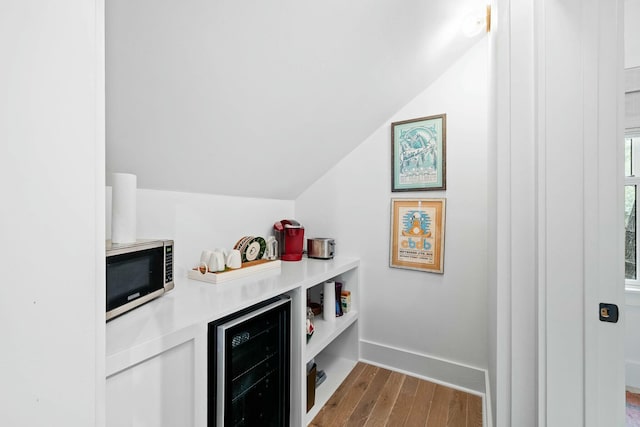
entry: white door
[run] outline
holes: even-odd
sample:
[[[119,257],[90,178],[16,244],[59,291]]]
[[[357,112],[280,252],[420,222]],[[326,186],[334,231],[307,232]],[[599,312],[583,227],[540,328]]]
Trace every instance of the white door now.
[[[541,277],[539,370],[540,375],[541,419],[547,426],[624,426],[624,314],[617,323],[600,321],[600,303],[612,303],[622,309],[624,305],[624,227],[621,212],[623,193],[622,115],[623,87],[623,28],[622,3],[603,0],[550,0],[537,10],[542,21],[538,42],[544,58],[539,65],[539,126],[540,170],[539,183],[541,233],[540,237]]]
[[[624,308],[624,230],[621,212],[623,192],[622,116],[623,108],[622,0],[497,0],[496,64],[497,158],[497,288],[495,416],[497,426],[624,426],[624,312],[617,323],[599,321],[600,303],[611,303]],[[503,301],[510,309],[503,312]]]

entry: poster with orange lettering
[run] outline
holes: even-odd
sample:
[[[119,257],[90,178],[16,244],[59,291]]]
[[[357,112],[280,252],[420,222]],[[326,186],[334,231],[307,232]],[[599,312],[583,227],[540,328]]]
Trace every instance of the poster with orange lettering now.
[[[391,199],[390,267],[403,268],[443,274],[445,215],[445,198],[438,199]]]

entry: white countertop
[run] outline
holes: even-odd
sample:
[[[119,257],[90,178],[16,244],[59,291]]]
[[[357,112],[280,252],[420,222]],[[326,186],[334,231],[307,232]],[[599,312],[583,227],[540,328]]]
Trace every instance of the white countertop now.
[[[189,335],[193,333],[193,328],[204,327],[207,323],[277,295],[283,294],[297,288],[305,289],[332,278],[358,266],[360,261],[356,258],[337,257],[331,260],[304,259],[298,262],[282,262],[281,270],[260,272],[253,276],[216,284],[207,283],[186,278],[176,278],[175,288],[163,296],[108,322],[106,326],[106,364],[108,376],[134,363],[145,355],[161,351],[172,346],[172,338],[180,340],[180,335]]]

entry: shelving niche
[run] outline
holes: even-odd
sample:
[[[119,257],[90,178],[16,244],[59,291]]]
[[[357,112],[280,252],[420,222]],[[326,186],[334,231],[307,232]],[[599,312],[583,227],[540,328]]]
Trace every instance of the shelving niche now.
[[[314,333],[304,348],[302,360],[306,371],[306,364],[314,359],[318,370],[323,370],[327,376],[326,380],[315,389],[315,404],[305,416],[305,426],[310,423],[353,368],[359,359],[358,308],[359,293],[358,288],[358,274],[357,269],[352,269],[328,280],[331,281],[342,282],[343,289],[351,292],[351,310],[332,321],[323,320],[322,313],[314,317]],[[324,286],[324,282],[311,285],[307,287],[307,298],[314,302],[319,302],[319,296]]]

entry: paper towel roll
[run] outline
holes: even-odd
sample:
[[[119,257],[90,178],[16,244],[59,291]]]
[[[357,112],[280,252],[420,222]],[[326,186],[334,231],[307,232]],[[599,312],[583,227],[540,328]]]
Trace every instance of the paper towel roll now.
[[[331,281],[331,282],[324,282],[323,301],[323,319],[326,321],[335,321],[336,317],[335,308],[335,282]]]
[[[137,179],[135,175],[124,173],[112,173],[112,241],[114,243],[131,243],[136,241],[136,195]]]

